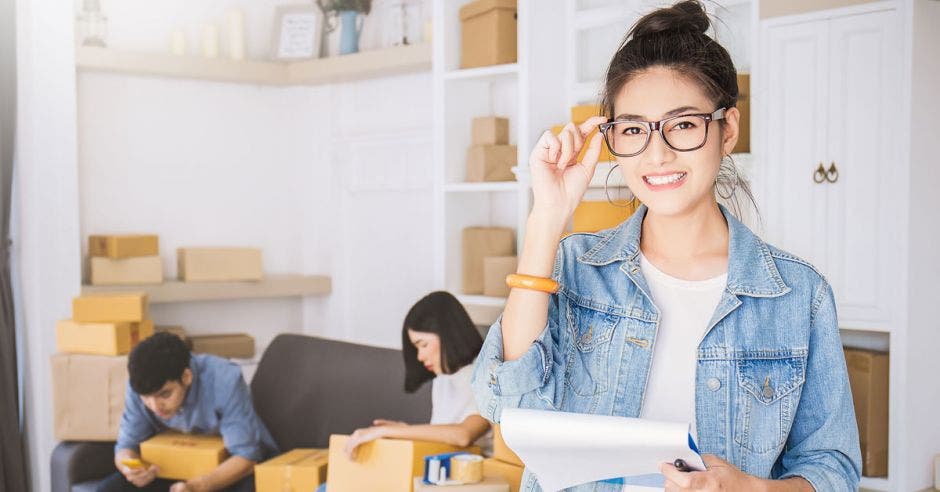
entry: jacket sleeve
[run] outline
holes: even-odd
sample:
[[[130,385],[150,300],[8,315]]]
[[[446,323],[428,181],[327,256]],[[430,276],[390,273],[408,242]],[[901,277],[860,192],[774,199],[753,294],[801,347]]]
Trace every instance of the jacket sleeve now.
[[[861,472],[861,456],[858,431],[846,365],[837,322],[835,302],[831,288],[823,279],[816,289],[812,306],[810,343],[804,387],[785,449],[775,469],[777,478],[802,477],[811,483],[817,491],[857,491]]]

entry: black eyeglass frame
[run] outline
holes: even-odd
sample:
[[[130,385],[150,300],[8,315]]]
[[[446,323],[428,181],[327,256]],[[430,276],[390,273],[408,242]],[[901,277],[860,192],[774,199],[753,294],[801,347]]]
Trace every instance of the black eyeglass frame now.
[[[653,122],[632,120],[617,120],[611,119],[597,126],[603,137],[609,151],[614,155],[620,157],[633,157],[638,155],[645,151],[648,146],[654,132],[658,132],[667,146],[671,149],[680,152],[687,152],[697,150],[701,148],[707,143],[708,133],[710,122],[724,119],[727,108],[720,108],[711,113],[684,114]],[[685,149],[679,149],[670,144],[663,132],[663,127],[669,122],[676,119],[694,117],[702,118],[705,123],[705,135],[701,144],[693,148]],[[646,141],[639,151],[629,154],[622,154],[615,151],[609,139],[608,135],[610,128],[619,123],[627,123],[625,122],[641,124],[646,126],[648,130]]]

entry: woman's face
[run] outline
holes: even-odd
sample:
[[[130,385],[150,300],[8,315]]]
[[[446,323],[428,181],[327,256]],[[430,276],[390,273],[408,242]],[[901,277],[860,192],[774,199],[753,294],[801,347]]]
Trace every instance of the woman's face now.
[[[420,332],[409,329],[408,334],[410,340],[417,350],[417,359],[430,371],[437,375],[443,374],[440,352],[440,337],[434,333]]]
[[[723,156],[731,152],[737,139],[738,111],[732,108],[724,113],[727,122],[722,132],[720,121],[708,122],[707,140],[704,146],[696,150],[684,152],[674,150],[667,146],[658,132],[652,132],[648,145],[641,154],[631,157],[617,157],[627,186],[642,203],[646,204],[652,213],[670,216],[683,215],[715,201],[713,188]],[[653,67],[635,76],[622,87],[614,102],[614,119],[629,119],[645,121],[658,121],[668,117],[686,114],[708,114],[718,109],[695,82],[676,71],[663,67]],[[671,130],[668,126],[664,131],[669,136]],[[678,128],[672,131],[683,131]]]

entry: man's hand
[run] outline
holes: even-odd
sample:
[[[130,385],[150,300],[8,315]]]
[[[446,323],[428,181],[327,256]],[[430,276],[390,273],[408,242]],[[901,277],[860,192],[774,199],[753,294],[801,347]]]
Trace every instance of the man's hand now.
[[[133,468],[123,465],[119,468],[121,472],[128,481],[138,488],[144,487],[156,479],[158,469],[156,465],[152,465],[147,468]]]

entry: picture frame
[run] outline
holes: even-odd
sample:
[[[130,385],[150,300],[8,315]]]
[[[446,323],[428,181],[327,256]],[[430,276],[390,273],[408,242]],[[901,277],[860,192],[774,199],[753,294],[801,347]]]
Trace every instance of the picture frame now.
[[[320,48],[323,13],[313,4],[280,6],[276,8],[272,33],[271,51],[270,58],[276,60],[292,60],[318,58],[320,53]]]

